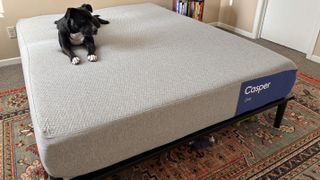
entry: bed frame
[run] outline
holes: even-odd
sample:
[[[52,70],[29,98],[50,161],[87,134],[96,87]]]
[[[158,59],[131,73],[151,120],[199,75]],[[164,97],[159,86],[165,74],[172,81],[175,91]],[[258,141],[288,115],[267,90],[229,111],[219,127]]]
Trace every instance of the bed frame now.
[[[272,102],[264,106],[247,112],[227,120],[223,121],[219,123],[203,129],[191,134],[172,142],[156,148],[140,154],[133,157],[110,166],[90,173],[76,177],[72,178],[74,180],[78,180],[83,179],[87,180],[95,178],[102,176],[106,176],[111,175],[125,168],[157,155],[164,152],[169,150],[179,145],[189,142],[194,139],[201,136],[207,135],[212,132],[218,129],[228,126],[232,124],[250,117],[273,107],[277,106],[277,110],[275,119],[273,127],[279,128],[288,102],[289,101],[294,99],[294,96],[291,95],[286,97]],[[50,176],[49,179],[69,179],[67,178],[55,178]]]

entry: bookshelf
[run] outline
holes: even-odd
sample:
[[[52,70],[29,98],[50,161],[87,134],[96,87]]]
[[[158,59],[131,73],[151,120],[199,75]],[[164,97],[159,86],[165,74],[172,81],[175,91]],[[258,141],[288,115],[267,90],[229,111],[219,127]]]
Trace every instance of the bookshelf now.
[[[174,11],[179,14],[183,15],[202,21],[203,17],[204,7],[204,0],[173,0],[173,11]]]

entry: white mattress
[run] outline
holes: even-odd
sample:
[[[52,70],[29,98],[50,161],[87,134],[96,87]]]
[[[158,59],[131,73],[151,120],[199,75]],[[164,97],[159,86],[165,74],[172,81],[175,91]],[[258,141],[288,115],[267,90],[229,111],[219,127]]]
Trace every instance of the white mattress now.
[[[53,22],[60,18],[62,14],[36,17],[20,20],[17,25],[19,44],[34,129],[41,160],[48,173],[56,177],[73,177],[97,170],[182,137],[196,131],[230,118],[236,115],[241,84],[246,81],[296,69],[295,65],[289,60],[271,51],[238,37],[208,25],[177,14],[153,4],[140,4],[102,9],[94,12],[109,20],[111,25],[102,26],[95,38],[97,47],[98,63],[87,62],[85,48],[77,48],[75,52],[82,58],[82,63],[77,66],[71,65],[67,57],[61,52],[58,41],[57,30]],[[292,87],[292,81],[288,86]]]

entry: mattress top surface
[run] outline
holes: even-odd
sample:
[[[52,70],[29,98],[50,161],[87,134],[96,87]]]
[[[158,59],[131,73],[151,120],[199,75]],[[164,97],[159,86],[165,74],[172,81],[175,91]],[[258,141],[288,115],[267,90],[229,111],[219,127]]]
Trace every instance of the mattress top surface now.
[[[283,71],[296,69],[295,65],[289,60],[267,49],[221,30],[187,17],[182,16],[156,5],[148,3],[144,4],[114,7],[98,10],[93,12],[110,21],[110,25],[103,25],[95,38],[97,48],[98,62],[88,62],[86,58],[87,52],[84,48],[80,47],[75,48],[75,52],[82,60],[81,64],[76,66],[72,65],[67,56],[62,53],[58,41],[58,32],[53,22],[62,17],[62,14],[41,16],[20,20],[17,26],[19,42],[26,83],[29,95],[32,99],[29,104],[34,108],[37,124],[45,137],[53,137],[83,131],[89,128],[98,127],[103,124],[114,123],[135,115],[160,107],[171,104],[222,88],[228,89],[228,85],[236,83],[240,86],[241,82]]]

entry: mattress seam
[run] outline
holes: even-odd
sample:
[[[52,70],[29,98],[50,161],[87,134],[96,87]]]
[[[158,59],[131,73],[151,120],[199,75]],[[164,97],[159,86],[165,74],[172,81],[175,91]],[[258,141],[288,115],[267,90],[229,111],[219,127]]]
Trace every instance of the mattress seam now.
[[[38,119],[38,115],[34,100],[31,86],[32,82],[31,84],[30,72],[31,67],[30,66],[30,55],[28,47],[24,38],[21,32],[19,30],[18,33],[18,35],[23,42],[24,42],[27,54],[28,60],[27,59],[28,71],[28,78],[27,76],[28,80],[29,88],[27,89],[31,92],[27,95],[31,96],[32,102],[32,106],[35,112],[36,119],[35,120],[37,125],[39,125]],[[21,24],[20,22],[17,24],[18,30],[20,29],[21,29]],[[42,128],[40,127],[37,128],[41,131],[42,131]],[[32,113],[31,110],[30,112]],[[30,103],[29,104],[30,106]]]

